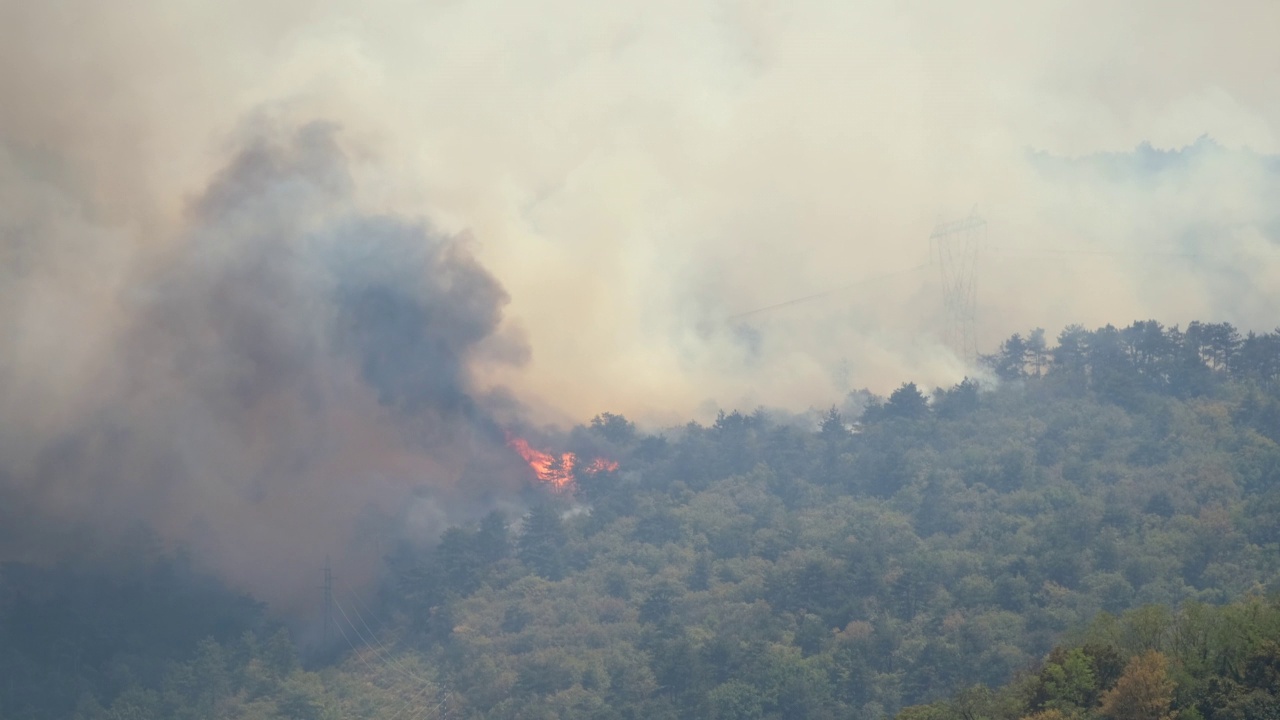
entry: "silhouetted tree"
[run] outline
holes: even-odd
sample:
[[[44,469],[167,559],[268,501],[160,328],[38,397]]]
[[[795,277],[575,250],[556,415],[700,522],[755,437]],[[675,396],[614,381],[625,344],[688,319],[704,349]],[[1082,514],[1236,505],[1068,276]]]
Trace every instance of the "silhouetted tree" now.
[[[590,429],[613,443],[623,445],[631,443],[636,438],[636,426],[621,415],[606,412],[598,415],[591,420]]]
[[[475,548],[478,559],[485,564],[491,564],[508,556],[511,550],[511,545],[506,517],[500,510],[493,510],[483,518],[476,533],[475,540]]]
[[[938,417],[945,419],[954,419],[965,416],[977,410],[980,406],[978,382],[966,377],[958,384],[947,390],[938,389],[935,393],[933,407]]]
[[[523,528],[518,541],[518,557],[529,568],[543,577],[554,580],[561,579],[564,571],[563,548],[567,539],[558,510],[548,504],[541,504],[536,506],[525,516]]]
[[[1089,376],[1089,346],[1092,333],[1079,325],[1069,325],[1058,335],[1058,345],[1049,352],[1053,361],[1048,375],[1058,379],[1073,393],[1083,393],[1087,388]]]
[[[881,416],[887,418],[921,419],[928,415],[928,403],[926,398],[914,382],[907,382],[893,392],[881,410]]]

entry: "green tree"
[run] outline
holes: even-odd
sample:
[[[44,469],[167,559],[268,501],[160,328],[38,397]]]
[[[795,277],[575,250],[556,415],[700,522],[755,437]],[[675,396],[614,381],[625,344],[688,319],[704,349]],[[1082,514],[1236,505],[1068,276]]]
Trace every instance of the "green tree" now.
[[[435,551],[436,569],[436,582],[440,584],[446,593],[454,593],[460,596],[468,596],[479,585],[480,561],[474,535],[461,527],[451,527],[444,532]]]
[[[492,564],[508,556],[511,551],[511,543],[509,535],[509,530],[505,514],[498,510],[494,510],[487,514],[481,521],[475,537],[475,549],[479,561],[486,564]]]
[[[742,681],[734,680],[714,687],[707,695],[707,719],[712,720],[757,720],[764,717],[764,701],[760,692],[753,686]]]
[[[1056,709],[1069,714],[1091,707],[1096,695],[1097,686],[1091,659],[1078,647],[1063,653],[1059,653],[1056,659],[1051,659],[1041,671],[1040,678],[1044,689],[1045,699],[1042,706],[1049,709]]]
[[[887,401],[880,410],[879,415],[886,418],[922,419],[928,415],[928,402],[926,398],[914,382],[908,382],[903,384],[890,395]]]
[[[634,424],[621,415],[605,412],[596,416],[591,420],[590,427],[592,431],[597,433],[609,441],[618,445],[629,444],[635,440],[637,432]]]
[[[534,572],[547,579],[558,580],[563,576],[564,568],[563,548],[568,540],[558,511],[549,504],[544,503],[536,506],[525,516],[523,528],[518,541],[518,556],[522,563]]]
[[[984,355],[981,359],[1001,380],[1010,381],[1022,379],[1026,376],[1025,370],[1030,354],[1030,349],[1026,340],[1019,334],[1015,333],[1006,340],[1002,342],[998,352],[992,355]]]
[[[298,667],[297,649],[290,634],[287,629],[281,627],[271,634],[262,648],[262,661],[265,668],[277,678],[286,677]]]
[[[947,420],[952,420],[964,417],[974,412],[980,407],[979,388],[977,381],[965,377],[960,383],[947,390],[940,389],[935,392],[933,407],[938,417]]]
[[[1089,361],[1088,354],[1091,332],[1079,325],[1069,325],[1057,337],[1057,346],[1050,351],[1052,362],[1048,375],[1063,382],[1069,390],[1079,393],[1087,388]]]

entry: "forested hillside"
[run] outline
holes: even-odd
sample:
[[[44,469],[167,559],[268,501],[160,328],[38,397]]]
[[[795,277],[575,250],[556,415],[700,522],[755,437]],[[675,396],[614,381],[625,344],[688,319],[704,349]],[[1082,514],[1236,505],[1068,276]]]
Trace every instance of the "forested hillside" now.
[[[1253,597],[1224,606],[1190,603],[1177,610],[1161,605],[1144,606],[1117,617],[1104,613],[1072,642],[1055,647],[1041,665],[996,691],[982,687],[972,687],[942,702],[908,708],[898,714],[898,720],[948,720],[952,718],[987,718],[991,720],[1064,720],[1068,718],[1112,718],[1116,720],[1156,720],[1175,717],[1190,720],[1272,720],[1280,717],[1280,602]]]
[[[723,414],[713,423],[644,434],[623,417],[606,413],[568,435],[567,449],[616,458],[617,471],[580,475],[573,493],[545,493],[524,517],[492,516],[445,532],[437,546],[393,548],[378,596],[337,616],[343,644],[300,668],[279,635],[253,613],[215,624],[210,606],[186,597],[171,604],[192,618],[183,634],[159,643],[123,643],[119,634],[151,622],[102,605],[28,602],[32,582],[11,565],[0,580],[0,666],[50,680],[0,685],[0,718],[362,717],[549,718],[877,718],[917,704],[907,718],[966,716],[945,698],[973,685],[1001,686],[1024,673],[1015,689],[981,698],[1003,704],[1005,716],[1095,711],[1121,718],[1116,694],[1135,673],[1167,674],[1175,708],[1197,707],[1206,719],[1256,690],[1274,692],[1275,605],[1259,599],[1280,592],[1280,332],[1242,337],[1230,325],[1193,323],[1184,330],[1141,321],[1125,328],[1068,328],[1051,344],[1041,331],[1011,337],[985,361],[993,376],[926,394],[910,382],[847,418],[834,408],[815,420],[761,411]],[[1186,632],[1207,633],[1217,645],[1177,645]],[[1183,610],[1143,610],[1116,621],[1096,619],[1150,605]],[[1240,690],[1209,687],[1218,675],[1238,684]],[[229,595],[215,607],[250,607]],[[1215,692],[1226,700],[1186,699]]]

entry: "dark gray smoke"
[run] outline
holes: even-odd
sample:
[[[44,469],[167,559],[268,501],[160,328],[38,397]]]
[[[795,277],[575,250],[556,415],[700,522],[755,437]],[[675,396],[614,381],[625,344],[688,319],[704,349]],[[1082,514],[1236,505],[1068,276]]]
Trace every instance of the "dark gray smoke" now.
[[[366,568],[388,533],[431,531],[505,495],[521,475],[504,471],[503,439],[492,416],[498,397],[477,389],[473,368],[491,362],[520,362],[528,353],[523,341],[502,329],[503,288],[468,252],[465,239],[443,235],[421,221],[361,212],[354,201],[353,182],[333,127],[315,123],[292,132],[257,131],[189,208],[187,226],[158,260],[130,270],[109,311],[94,316],[108,324],[89,383],[42,390],[31,399],[65,406],[60,421],[13,436],[0,453],[0,550],[10,557],[42,559],[109,548],[139,525],[187,547],[236,582],[286,606],[314,584],[314,570],[327,554]],[[19,427],[25,408],[8,392],[0,405],[3,427]],[[67,269],[38,266],[32,271],[63,282]],[[83,328],[70,324],[47,332],[72,336]],[[29,233],[29,242],[60,242],[49,234]],[[38,374],[13,366],[7,380]],[[36,286],[18,287],[28,301]]]

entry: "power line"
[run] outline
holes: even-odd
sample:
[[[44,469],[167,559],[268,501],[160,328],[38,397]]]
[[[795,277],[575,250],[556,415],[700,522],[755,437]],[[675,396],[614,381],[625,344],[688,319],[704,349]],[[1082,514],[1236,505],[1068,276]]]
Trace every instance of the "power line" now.
[[[361,614],[358,607],[360,603],[358,596],[348,587],[344,586],[349,597],[353,598],[356,604],[352,606],[352,610],[385,656],[384,662],[415,682],[423,682],[422,677],[402,667],[390,649],[384,644],[379,636],[374,632]],[[352,625],[359,636],[359,631]],[[346,612],[342,613],[346,618]],[[366,641],[366,646],[370,644]],[[359,637],[364,640],[363,636]]]
[[[360,650],[356,648],[355,644],[350,640],[340,623],[337,627],[341,635],[351,649],[353,653],[366,667],[375,677],[377,675],[377,671]],[[369,648],[371,652],[373,648]]]
[[[428,692],[434,689],[439,693],[439,689],[427,684],[423,689],[411,696],[389,720],[397,720],[404,711],[409,708],[415,703],[425,698]],[[450,698],[451,693],[446,690],[442,698],[434,707],[424,710],[421,717],[425,718],[433,712],[438,715],[440,710],[445,706]]]
[[[1055,248],[1028,250],[995,246],[988,249],[993,255],[1009,257],[1056,257],[1073,255],[1086,256],[1152,258],[1161,257],[1170,258],[1231,260],[1254,259],[1280,259],[1280,253],[1236,252],[1225,253],[1221,252],[1205,252],[1138,250],[1133,251],[1117,250]]]
[[[1020,250],[982,244],[983,251],[998,256],[1016,258],[1056,257],[1073,255],[1088,256],[1133,257],[1162,257],[1196,259],[1249,259],[1253,258],[1280,259],[1280,253],[1230,253],[1163,251],[1140,251],[1073,249]],[[935,262],[931,262],[904,269],[865,277],[859,280],[818,292],[751,309],[725,317],[725,322],[732,322],[779,309],[820,299],[885,279],[904,275],[931,267]],[[932,241],[950,234],[969,232],[985,228],[986,221],[979,217],[971,217],[939,224],[929,236]]]
[[[738,313],[725,318],[725,322],[732,322],[774,310],[819,299],[878,281],[915,272],[929,267],[928,263],[901,270],[865,277],[853,282],[816,293],[796,298]]]
[[[342,618],[364,645],[364,652],[356,646],[341,623],[336,624],[338,631],[353,653],[375,678],[380,673],[366,656],[366,651],[382,663],[383,669],[390,669],[421,689],[412,693],[392,718],[397,718],[434,690],[438,699],[442,690],[435,683],[403,666],[368,623],[355,605],[351,608],[370,636],[377,644],[377,648],[361,633],[333,592],[333,577],[330,557],[326,556],[324,568],[324,581],[322,587],[324,598],[324,638],[327,646],[334,626],[332,609],[336,606]],[[433,714],[439,716],[452,694],[446,689],[442,698],[431,707],[425,708],[421,716],[425,718]],[[358,605],[360,601],[358,596],[344,585],[345,589]]]
[[[396,664],[388,651],[388,655],[384,658],[373,645],[368,642],[351,621],[341,603],[335,599],[334,602],[342,616],[364,645],[365,649],[383,663],[384,668],[388,667],[398,672],[415,685],[421,685],[422,689],[412,694],[391,718],[396,719],[416,702],[433,690],[440,691],[433,682],[415,674]],[[338,624],[338,630],[361,662],[376,678],[378,671],[350,639],[342,625]],[[447,701],[450,694],[446,690],[444,699],[433,708],[437,712]],[[422,716],[426,717],[431,709],[424,711]]]
[[[341,603],[336,603],[338,610],[356,635],[375,657],[384,663],[384,665],[399,673],[412,682],[424,682],[423,678],[401,667],[389,653],[384,657],[373,644],[368,641],[350,619]]]

